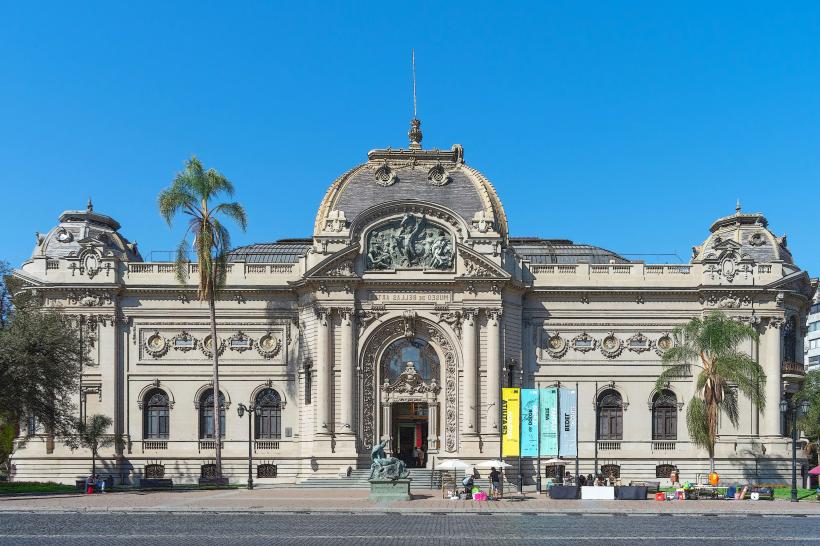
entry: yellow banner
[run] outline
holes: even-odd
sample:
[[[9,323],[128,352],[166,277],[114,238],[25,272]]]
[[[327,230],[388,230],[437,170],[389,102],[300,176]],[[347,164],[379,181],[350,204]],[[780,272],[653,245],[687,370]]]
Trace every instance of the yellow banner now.
[[[520,389],[516,388],[502,388],[502,456],[507,457],[520,457]]]

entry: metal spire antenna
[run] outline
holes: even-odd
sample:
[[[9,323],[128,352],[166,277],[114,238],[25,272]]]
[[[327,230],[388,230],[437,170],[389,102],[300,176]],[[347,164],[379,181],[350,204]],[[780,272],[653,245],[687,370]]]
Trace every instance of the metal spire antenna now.
[[[422,133],[420,129],[421,122],[417,117],[416,81],[415,60],[414,49],[411,49],[412,75],[413,99],[413,117],[411,121],[411,128],[408,134],[410,140],[409,147],[411,149],[421,149]]]
[[[413,94],[413,118],[416,119],[417,117],[417,107],[416,84],[416,77],[415,62],[414,49],[411,49],[412,74]]]

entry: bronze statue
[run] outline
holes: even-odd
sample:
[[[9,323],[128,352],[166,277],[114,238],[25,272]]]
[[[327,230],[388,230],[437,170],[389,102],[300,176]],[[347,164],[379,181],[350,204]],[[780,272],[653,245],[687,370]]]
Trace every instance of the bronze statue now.
[[[374,445],[371,451],[371,468],[370,479],[387,479],[392,480],[403,479],[407,477],[409,473],[404,462],[394,457],[388,457],[385,452],[385,448],[387,444],[387,439]]]

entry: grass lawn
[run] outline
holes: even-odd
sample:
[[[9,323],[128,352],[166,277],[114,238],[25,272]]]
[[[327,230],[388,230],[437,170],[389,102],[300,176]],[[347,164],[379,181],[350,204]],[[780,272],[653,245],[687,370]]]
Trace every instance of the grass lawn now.
[[[797,496],[798,500],[812,500],[816,499],[816,491],[813,489],[807,489],[797,488]],[[790,500],[791,498],[791,488],[775,488],[774,495],[775,499]]]
[[[76,487],[70,485],[60,484],[52,482],[0,482],[0,495],[5,495],[21,493],[54,493],[77,492]]]

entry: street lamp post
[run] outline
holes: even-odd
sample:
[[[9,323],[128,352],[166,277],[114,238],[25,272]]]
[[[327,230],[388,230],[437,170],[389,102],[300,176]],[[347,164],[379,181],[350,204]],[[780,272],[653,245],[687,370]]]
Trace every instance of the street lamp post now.
[[[237,412],[241,419],[246,411],[249,415],[248,426],[248,477],[247,486],[249,490],[253,490],[253,439],[252,432],[253,416],[255,413],[256,409],[254,405],[246,406],[242,403],[238,403]]]
[[[784,400],[780,402],[780,410],[785,415],[791,409],[792,425],[792,479],[791,502],[798,502],[797,493],[796,462],[797,445],[798,438],[797,419],[799,415],[803,415],[807,413],[809,409],[809,402],[806,400],[798,404],[794,399]]]

